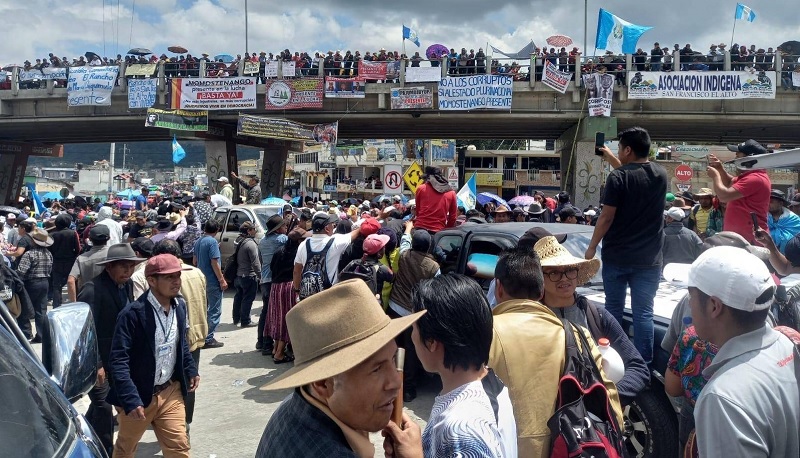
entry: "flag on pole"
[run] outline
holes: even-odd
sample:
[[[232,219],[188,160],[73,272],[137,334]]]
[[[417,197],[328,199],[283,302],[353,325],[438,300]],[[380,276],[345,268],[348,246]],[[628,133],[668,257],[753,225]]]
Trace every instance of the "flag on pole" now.
[[[172,148],[173,154],[173,163],[177,164],[186,157],[186,153],[184,149],[178,142],[175,135],[173,138]]]
[[[419,47],[420,46],[420,42],[416,31],[403,25],[403,40],[407,39],[415,44]]]
[[[47,209],[43,204],[38,194],[36,193],[34,185],[30,183],[27,183],[26,186],[29,190],[29,194],[34,204],[34,213],[38,216],[44,213]]]
[[[599,16],[595,48],[610,51],[616,54],[633,54],[636,52],[638,40],[644,32],[651,29],[653,27],[636,25],[626,21],[603,9],[600,9]]]
[[[475,208],[476,201],[477,197],[476,178],[475,172],[472,175],[457,193],[457,198],[466,210],[471,210]]]
[[[752,22],[756,19],[756,15],[751,8],[747,6],[737,2],[735,13],[735,20],[745,20],[748,22]]]

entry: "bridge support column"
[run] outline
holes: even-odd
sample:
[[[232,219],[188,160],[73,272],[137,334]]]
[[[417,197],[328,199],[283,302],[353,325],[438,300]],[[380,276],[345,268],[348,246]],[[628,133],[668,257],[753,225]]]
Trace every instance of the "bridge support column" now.
[[[582,120],[580,124],[574,126],[562,134],[556,143],[556,149],[561,155],[561,189],[567,191],[571,196],[573,204],[582,209],[591,204],[596,206],[600,203],[601,191],[604,181],[604,163],[600,157],[594,154],[596,132],[603,132],[607,141],[617,136],[617,118],[593,117],[587,117]]]
[[[283,196],[286,165],[290,148],[291,142],[278,140],[273,140],[270,146],[265,146],[264,148],[260,180],[261,189],[263,198],[271,196],[279,198]]]
[[[222,187],[217,179],[223,177],[230,179],[230,172],[237,170],[237,162],[236,143],[231,140],[226,141],[212,140],[205,140],[206,156],[206,169],[208,180],[209,189],[216,193]],[[232,183],[234,188],[234,203],[238,203],[239,189],[236,183]]]

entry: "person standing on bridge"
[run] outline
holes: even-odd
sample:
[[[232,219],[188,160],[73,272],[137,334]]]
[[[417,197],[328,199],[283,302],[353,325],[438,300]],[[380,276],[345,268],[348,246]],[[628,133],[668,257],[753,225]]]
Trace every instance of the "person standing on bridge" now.
[[[239,185],[247,189],[247,196],[245,204],[259,204],[261,201],[261,190],[258,177],[252,176],[246,183],[243,179],[239,178],[235,172],[231,172],[230,174],[234,179],[238,181]]]
[[[454,227],[458,215],[456,195],[448,183],[447,179],[443,176],[441,168],[428,166],[425,170],[425,182],[418,187],[415,194],[416,212],[415,228],[426,230],[431,233],[435,233],[450,227]]]
[[[649,161],[651,143],[649,133],[641,127],[633,127],[620,133],[618,158],[607,147],[597,148],[603,155],[603,159],[610,163],[614,169],[607,178],[602,211],[597,221],[594,233],[585,254],[585,259],[594,259],[599,242],[603,241],[602,259],[603,263],[602,275],[606,297],[606,308],[622,326],[627,290],[630,286],[631,307],[633,311],[634,344],[647,364],[653,359],[653,313],[654,299],[661,275],[662,247],[664,239],[663,212],[664,197],[667,191],[667,174],[662,166]]]
[[[722,230],[735,232],[744,237],[749,243],[754,243],[753,223],[750,213],[756,213],[760,229],[768,230],[767,214],[769,209],[771,188],[771,181],[765,170],[756,170],[740,171],[736,177],[732,176],[725,171],[721,162],[715,155],[711,154],[708,158],[709,166],[707,172],[712,182],[713,191],[721,202],[727,204]],[[736,153],[736,159],[754,155],[766,154],[772,151],[751,139],[737,145],[729,145],[728,149]]]

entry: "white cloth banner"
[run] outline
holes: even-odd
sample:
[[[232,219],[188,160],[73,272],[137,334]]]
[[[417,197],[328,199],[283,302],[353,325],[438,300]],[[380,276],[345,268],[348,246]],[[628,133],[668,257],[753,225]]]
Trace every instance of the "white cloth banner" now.
[[[282,64],[282,78],[295,77],[296,75],[296,63],[293,61],[283,61]]]
[[[128,85],[128,105],[129,109],[151,108],[155,103],[157,92],[157,84],[158,80],[155,78],[151,78],[147,79],[129,79],[127,83]]]
[[[753,98],[774,99],[776,88],[776,73],[772,71],[752,73],[745,71],[679,71],[677,72],[629,72],[628,93],[628,99],[658,99],[662,98],[681,99],[742,99]]]
[[[19,81],[45,80],[56,79],[63,80],[67,79],[67,68],[59,67],[47,67],[41,70],[24,70],[20,69],[19,74]]]
[[[442,77],[442,67],[407,67],[405,70],[405,83],[430,82],[439,82]]]
[[[95,67],[85,66],[83,67],[70,67],[69,76],[67,82],[67,90],[68,106],[111,106],[111,94],[114,88],[118,76],[119,68],[115,66],[103,66]]]
[[[228,110],[251,109],[256,108],[256,77],[233,77],[231,78],[176,78],[172,80],[171,109],[202,110]]]
[[[794,71],[792,73],[792,86],[795,87],[800,87],[800,72]]]
[[[592,73],[583,75],[583,80],[586,87],[588,100],[587,104],[590,116],[603,116],[607,117],[611,116],[611,109],[613,97],[614,85],[614,76],[606,73]]]
[[[549,87],[563,94],[565,93],[573,74],[569,72],[561,72],[556,65],[549,61],[546,61],[542,78],[542,82]]]
[[[277,61],[273,61],[271,62],[267,62],[265,65],[265,75],[263,75],[267,78],[277,78],[278,76],[278,65],[279,65]]]
[[[513,91],[513,78],[509,76],[483,74],[463,77],[445,77],[440,80],[438,91],[439,110],[471,110],[478,109],[511,110]]]

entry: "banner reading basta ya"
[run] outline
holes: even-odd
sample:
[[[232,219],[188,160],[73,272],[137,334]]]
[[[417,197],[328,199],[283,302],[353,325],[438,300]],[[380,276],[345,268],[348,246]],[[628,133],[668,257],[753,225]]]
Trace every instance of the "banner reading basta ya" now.
[[[584,84],[586,88],[588,100],[587,101],[589,116],[603,116],[607,117],[611,116],[611,111],[614,88],[614,76],[606,73],[592,73],[583,75]]]
[[[234,77],[232,78],[176,78],[172,80],[171,91],[171,108],[176,109],[205,110],[227,110],[250,109],[256,108],[256,77]]]

